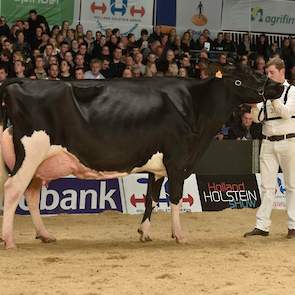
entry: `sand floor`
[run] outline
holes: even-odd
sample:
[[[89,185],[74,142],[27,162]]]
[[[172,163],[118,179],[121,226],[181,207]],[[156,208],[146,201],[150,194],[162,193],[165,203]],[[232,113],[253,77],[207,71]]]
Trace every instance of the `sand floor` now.
[[[177,245],[170,237],[170,214],[158,213],[153,215],[152,242],[144,244],[138,241],[137,227],[140,217],[111,212],[95,215],[73,216],[67,215],[44,218],[46,225],[58,240],[56,244],[43,244],[34,239],[34,233],[30,217],[16,216],[15,233],[18,249],[14,251],[0,250],[0,295],[69,294],[81,294],[85,295],[106,294],[130,295],[137,294],[170,294],[188,295],[193,294],[222,294],[226,295],[239,294],[255,295],[260,294],[288,294],[295,295],[295,240],[286,240],[286,212],[277,210],[273,211],[273,225],[270,237],[261,237],[243,238],[242,234],[253,227],[255,219],[255,210],[226,210],[221,212],[188,213],[182,214],[183,225],[188,239],[187,245]]]

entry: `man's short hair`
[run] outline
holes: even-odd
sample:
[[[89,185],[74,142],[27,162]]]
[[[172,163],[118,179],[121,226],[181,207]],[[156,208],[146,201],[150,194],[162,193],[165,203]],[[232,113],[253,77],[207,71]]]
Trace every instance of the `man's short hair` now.
[[[91,60],[90,65],[91,66],[96,63],[100,64],[101,65],[102,64],[101,60],[100,60],[96,58],[95,58]]]
[[[6,74],[8,73],[7,70],[8,69],[4,66],[0,64],[0,70],[4,70]]]
[[[280,58],[276,57],[271,59],[267,62],[266,67],[267,68],[271,66],[274,65],[276,69],[280,70],[285,69],[285,64],[283,60]]]
[[[37,11],[35,9],[31,9],[29,12],[29,14],[33,14],[31,13],[37,14]]]

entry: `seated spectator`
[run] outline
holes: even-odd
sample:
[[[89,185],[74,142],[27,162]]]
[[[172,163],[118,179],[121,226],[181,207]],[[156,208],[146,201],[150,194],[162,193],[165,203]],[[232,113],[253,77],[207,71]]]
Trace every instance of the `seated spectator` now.
[[[6,22],[6,18],[3,16],[1,16],[0,19],[0,36],[7,36],[5,37],[9,38],[10,32],[9,26],[8,26]]]
[[[6,68],[0,64],[0,85],[5,81],[8,75]]]
[[[47,44],[48,44],[50,36],[49,38],[49,35],[47,33],[43,32],[41,36],[41,43],[38,47],[38,49],[39,49],[41,53],[43,53],[45,49]]]
[[[243,35],[243,39],[242,40],[239,44],[237,48],[237,52],[239,56],[245,55],[249,55],[252,51],[255,51],[255,47],[251,42],[250,37],[251,36],[247,33]]]
[[[35,30],[35,34],[32,35],[32,39],[31,40],[30,45],[32,49],[36,49],[39,48],[39,47],[42,42],[42,35],[43,31],[42,27],[38,26],[37,26]]]
[[[84,59],[84,56],[80,54],[77,54],[75,57],[75,63],[76,67],[85,68],[86,66]]]
[[[23,61],[17,60],[16,62],[15,60],[14,67],[14,76],[18,78],[23,78],[27,77],[25,75],[25,63]]]
[[[134,64],[134,61],[132,57],[133,56],[126,56],[124,61],[125,65],[125,68],[133,69],[132,68]]]
[[[113,54],[113,59],[111,63],[110,64],[110,69],[111,77],[122,77],[123,70],[125,69],[125,64],[121,62],[122,54],[122,49],[118,48],[115,48]]]
[[[69,64],[66,60],[62,60],[60,64],[60,79],[63,80],[68,81],[73,79],[73,78],[70,71],[71,69]]]
[[[224,68],[228,63],[227,60],[227,54],[223,52],[222,52],[218,54],[217,65],[218,69],[222,72]]]
[[[258,56],[256,59],[254,67],[255,71],[262,74],[265,74],[265,64],[266,64],[265,60],[263,56]]]
[[[256,43],[256,51],[257,55],[262,56],[265,58],[267,58],[268,54],[268,45],[269,47],[265,34],[261,34],[258,38],[258,39]]]
[[[122,74],[122,77],[125,78],[132,78],[133,76],[132,70],[129,68],[125,68]]]
[[[231,40],[231,34],[229,33],[225,33],[224,36],[223,45],[224,51],[231,52],[236,52],[236,47],[235,43]]]
[[[192,40],[191,35],[187,30],[183,35],[181,41],[181,47],[184,52],[188,52],[195,47],[193,39]]]
[[[267,58],[274,58],[276,54],[279,58],[281,54],[280,48],[279,50],[278,43],[276,42],[274,42],[268,47],[267,52]]]
[[[100,72],[102,65],[101,61],[97,59],[92,59],[90,65],[90,70],[86,72],[85,73],[85,79],[105,79],[105,78]]]
[[[191,60],[189,55],[187,54],[183,54],[183,55],[180,59],[180,67],[181,67],[185,68],[187,73],[188,77],[195,77],[196,75],[194,68],[191,63]]]
[[[53,64],[55,63],[51,64],[50,64],[48,72],[48,80],[61,80],[58,78],[59,74],[59,68],[58,64]]]
[[[13,45],[13,49],[14,51],[18,51],[22,52],[23,56],[25,56],[27,58],[31,56],[31,50],[30,45],[26,42],[25,41],[25,37],[23,32],[22,31],[18,31],[16,32],[16,36],[17,40],[16,41]]]
[[[153,31],[152,35],[151,33],[148,39],[149,43],[151,43],[155,41],[160,41],[161,39],[162,34],[161,31],[161,26],[155,26],[153,30]]]
[[[143,57],[142,53],[139,52],[134,55],[134,59],[133,70],[138,69],[140,71],[141,75],[143,75],[145,71],[145,65],[141,62],[143,62]]]
[[[196,50],[200,50],[204,49],[205,44],[206,40],[205,36],[202,34],[201,34],[198,39],[197,39],[195,44],[193,45],[193,49]]]
[[[77,80],[81,80],[85,79],[85,75],[84,68],[80,67],[76,68],[75,69],[75,79]]]
[[[167,76],[173,77],[177,77],[178,75],[178,67],[176,63],[173,63],[169,64],[167,72],[164,74]]]
[[[178,71],[178,77],[184,78],[188,78],[188,76],[187,69],[184,67],[180,67]]]
[[[103,59],[102,62],[102,66],[101,71],[100,71],[102,75],[106,78],[110,78],[111,77],[110,68],[110,61],[107,59]]]
[[[151,77],[156,76],[157,72],[157,68],[155,63],[149,63],[146,65],[145,72],[144,76],[149,77]]]
[[[30,78],[38,79],[42,80],[43,79],[48,79],[47,74],[45,70],[45,64],[42,56],[40,55],[35,58],[35,67],[30,75]]]
[[[88,55],[92,56],[92,53],[94,45],[94,41],[93,32],[91,30],[87,30],[86,33],[84,40],[84,41],[87,45],[87,51]]]
[[[224,46],[223,48],[224,40],[223,42],[224,38],[223,34],[224,33],[220,32],[217,34],[217,38],[214,40],[213,45],[213,50],[218,51],[224,51]]]
[[[248,55],[242,55],[241,57],[240,55],[239,63],[242,65],[249,65],[249,62]]]
[[[11,59],[12,55],[10,51],[6,49],[4,51],[3,49],[0,55],[0,63],[1,67],[5,67],[6,68],[6,72],[10,74],[10,70],[12,69],[12,64]]]
[[[241,121],[238,123],[231,126],[229,130],[229,139],[245,140],[262,139],[262,128],[261,124],[259,124],[253,123],[253,119],[251,113],[249,112],[243,112],[241,116]]]

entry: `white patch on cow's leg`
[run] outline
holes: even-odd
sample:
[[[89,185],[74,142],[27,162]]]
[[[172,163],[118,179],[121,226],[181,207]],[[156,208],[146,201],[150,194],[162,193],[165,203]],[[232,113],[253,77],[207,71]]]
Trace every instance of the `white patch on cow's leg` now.
[[[173,204],[171,204],[172,223],[172,238],[175,238],[177,243],[185,243],[186,241],[181,227],[180,218],[180,209],[182,204],[182,200],[181,199],[177,205]]]
[[[8,174],[6,170],[4,161],[2,153],[2,139],[3,127],[4,126],[0,125],[0,209],[1,213],[3,209],[4,195],[4,185],[8,178]]]
[[[20,197],[25,191],[28,186],[34,175],[36,170],[40,164],[45,159],[50,147],[50,141],[48,135],[43,131],[35,131],[30,138],[26,136],[21,139],[25,152],[25,157],[20,168],[15,175],[9,178],[6,182],[4,188],[5,193],[4,204],[3,220],[2,229],[2,237],[4,241],[6,249],[15,248],[13,237],[13,228],[14,216],[16,208],[19,202]]]
[[[35,226],[36,234],[36,238],[39,239],[44,243],[48,243],[55,242],[56,238],[47,231],[41,217],[40,212],[39,206],[40,200],[40,193],[42,186],[42,181],[39,179],[34,178],[25,193],[25,197],[27,201],[30,212],[34,226]]]
[[[152,241],[150,233],[151,223],[148,218],[144,221],[144,222],[140,224],[140,229],[139,227],[138,232],[140,235],[140,241],[143,242],[147,242]]]

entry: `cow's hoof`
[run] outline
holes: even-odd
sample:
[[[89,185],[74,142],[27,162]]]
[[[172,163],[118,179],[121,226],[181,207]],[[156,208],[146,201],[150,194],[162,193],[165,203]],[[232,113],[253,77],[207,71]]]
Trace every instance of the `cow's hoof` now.
[[[34,238],[39,239],[44,243],[52,243],[56,242],[56,238],[53,236],[48,236],[38,235]]]
[[[143,242],[151,242],[152,240],[149,234],[145,234],[141,229],[138,229],[138,233],[140,234],[140,241]]]
[[[8,243],[4,242],[4,249],[7,250],[16,250],[17,248],[15,244],[13,243]]]
[[[186,244],[187,242],[187,241],[183,235],[177,235],[172,233],[171,238],[174,239],[175,239],[176,243],[179,244]]]

